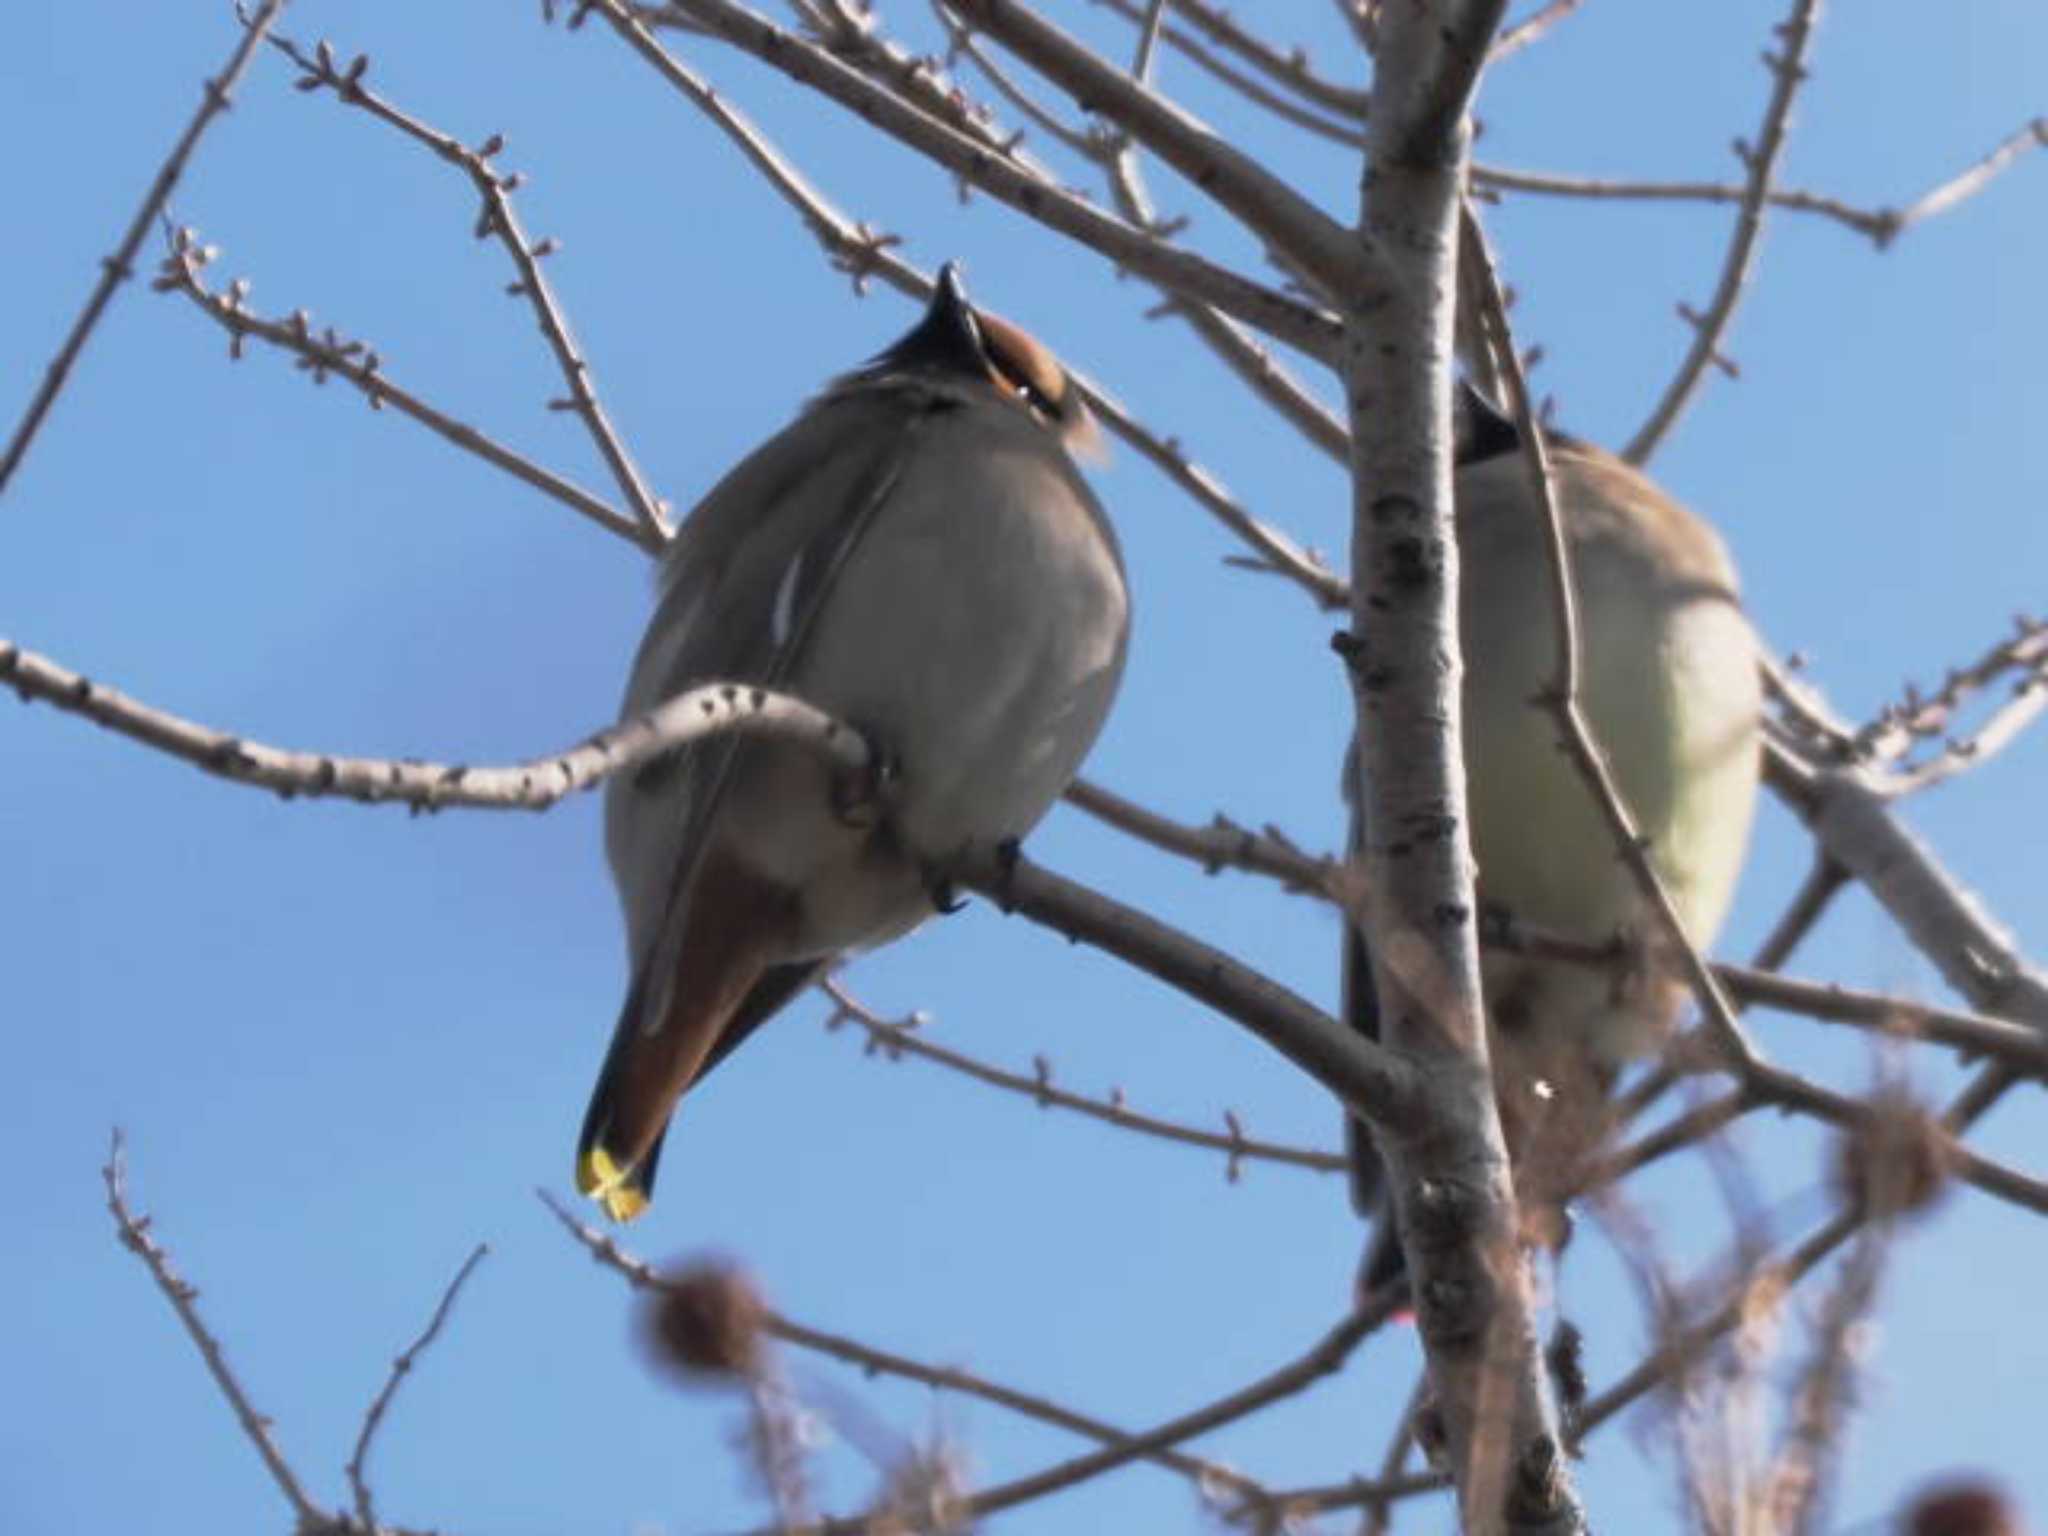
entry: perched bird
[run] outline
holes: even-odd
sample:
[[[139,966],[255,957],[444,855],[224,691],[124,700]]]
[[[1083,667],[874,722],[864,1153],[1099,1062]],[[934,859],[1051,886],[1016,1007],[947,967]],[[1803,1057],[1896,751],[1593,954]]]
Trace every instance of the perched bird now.
[[[817,755],[793,743],[727,736],[659,758],[607,786],[607,852],[625,913],[632,981],[577,1144],[577,1185],[622,1221],[646,1208],[666,1127],[680,1096],[842,954],[900,937],[945,902],[951,861],[1027,834],[1068,784],[1104,722],[1126,658],[1129,599],[1116,535],[1067,452],[1093,441],[1094,423],[1058,361],[1022,330],[971,307],[949,263],[920,324],[870,363],[832,382],[795,420],[731,471],[685,520],[663,562],[658,607],[637,654],[623,708],[631,717],[707,680],[749,682],[796,695],[863,732],[887,782],[840,783]]]
[[[1755,639],[1740,609],[1734,568],[1714,530],[1632,467],[1594,445],[1554,432],[1547,435],[1562,526],[1572,556],[1580,630],[1582,707],[1693,942],[1708,946],[1725,918],[1746,848],[1758,781],[1760,697]],[[1555,622],[1542,519],[1516,427],[1467,385],[1457,396],[1454,491],[1461,560],[1460,621],[1469,824],[1482,902],[1532,926],[1598,942],[1624,931],[1654,943],[1662,933],[1587,785],[1561,749],[1554,719],[1534,700],[1552,674]],[[1583,1159],[1605,1136],[1607,1096],[1620,1067],[1659,1048],[1689,994],[1667,965],[1629,976],[1492,949],[1481,954],[1494,1082],[1525,1220],[1556,1235]],[[1355,1204],[1369,1216],[1384,1202],[1379,1159],[1365,1126],[1348,1122]],[[1374,1024],[1366,943],[1354,929],[1346,964],[1347,1015]],[[1400,1245],[1382,1220],[1360,1276],[1364,1292],[1402,1272]]]

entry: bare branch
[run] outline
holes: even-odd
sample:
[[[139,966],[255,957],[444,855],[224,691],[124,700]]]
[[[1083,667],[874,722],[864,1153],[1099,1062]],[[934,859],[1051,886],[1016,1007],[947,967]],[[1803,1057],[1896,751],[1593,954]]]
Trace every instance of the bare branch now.
[[[1107,62],[1016,0],[947,0],[956,12],[993,36],[1076,99],[1113,122],[1234,215],[1290,267],[1302,271],[1327,294],[1349,296],[1385,280],[1369,256],[1339,224],[1255,160],[1183,110]]]
[[[873,277],[918,300],[929,298],[932,280],[915,266],[890,254],[898,239],[851,220],[837,210],[728,99],[665,53],[663,76],[712,119],[801,218],[836,267],[850,274],[858,291]],[[1327,610],[1348,606],[1348,587],[1312,554],[1249,512],[1226,491],[1214,475],[1187,457],[1176,439],[1159,434],[1143,423],[1104,387],[1075,370],[1069,375],[1096,418],[1110,431],[1143,456],[1256,553],[1258,566],[1297,583]]]
[[[2009,697],[1976,732],[1964,739],[1948,739],[1942,752],[1927,762],[1901,770],[1896,783],[1900,794],[1930,787],[1989,759],[2013,741],[2048,705],[2048,621],[2019,617],[2013,635],[1991,647],[1980,659],[1949,672],[1940,687],[1928,695],[1909,687],[1905,700],[1887,708],[1855,735],[1850,755],[1881,762],[1898,761],[1923,741],[1946,736],[1968,700],[2011,672],[2020,674]]]
[[[822,13],[809,22],[819,42],[835,56],[891,93],[980,143],[1032,175],[1057,185],[1053,172],[1025,148],[1023,133],[1006,129],[982,103],[974,102],[929,54],[913,51],[882,33],[877,8],[856,6],[852,0],[817,0]],[[682,26],[700,33],[707,30],[669,8],[641,4],[634,7],[635,14],[655,26]]]
[[[1750,1284],[1739,1280],[1731,1297],[1706,1318],[1678,1332],[1614,1384],[1586,1404],[1577,1424],[1581,1435],[1588,1434],[1656,1387],[1681,1380],[1713,1342],[1741,1322],[1751,1302]],[[1838,1213],[1768,1268],[1773,1285],[1788,1291],[1859,1230],[1862,1219],[1853,1212]]]
[[[1899,821],[1892,807],[1893,795],[1876,770],[1853,764],[1826,767],[1805,763],[1798,778],[1774,776],[1767,781],[1811,830],[1823,850],[1869,889],[1914,945],[1976,1009],[2048,1034],[2048,974],[2027,960],[2014,941],[1943,866],[1925,844]],[[2020,1077],[2013,1067],[2000,1060],[1985,1069],[1949,1111],[1948,1125],[1958,1130],[1989,1109]]]
[[[1356,148],[1363,145],[1363,132],[1357,121],[1345,121],[1325,116],[1322,110],[1304,105],[1297,97],[1262,83],[1261,78],[1231,65],[1200,41],[1179,27],[1167,26],[1162,29],[1162,37],[1192,63],[1257,106],[1283,120],[1321,136]],[[1146,15],[1132,0],[1094,0],[1141,26]],[[1301,80],[1314,81],[1318,88],[1342,92],[1343,88],[1326,86],[1308,69],[1305,58],[1298,55]],[[1347,92],[1356,102],[1357,115],[1362,118],[1364,93]],[[1304,89],[1300,95],[1313,99],[1312,91]]]
[[[1583,0],[1550,0],[1517,24],[1502,31],[1491,49],[1488,63],[1497,64],[1539,41],[1556,25],[1577,10]]]
[[[630,519],[598,497],[433,406],[390,380],[377,350],[326,327],[317,335],[303,309],[282,320],[266,320],[246,309],[248,283],[237,278],[224,292],[207,289],[202,273],[218,254],[216,247],[201,245],[191,228],[172,231],[172,247],[155,285],[159,291],[180,293],[231,335],[230,356],[240,358],[243,341],[252,337],[294,355],[317,384],[336,376],[362,393],[374,410],[388,405],[457,446],[567,506],[608,531],[656,553],[662,537],[648,525]]]
[[[1349,437],[1343,422],[1237,323],[1206,305],[1194,303],[1166,294],[1166,307],[1183,318],[1198,337],[1252,392],[1313,444],[1342,463],[1348,461]],[[1135,224],[1155,230],[1163,230],[1137,162],[1137,152],[1127,138],[1120,138],[1114,153],[1106,157],[1105,173],[1120,210]]]
[[[1332,316],[1150,235],[1037,177],[860,75],[828,52],[776,26],[730,0],[676,0],[683,12],[712,28],[723,39],[821,93],[1005,203],[1142,276],[1221,309],[1318,357],[1334,356],[1340,326]],[[670,83],[690,94],[680,67],[620,0],[590,0],[594,9]]]
[[[1033,864],[1013,848],[970,853],[951,873],[960,885],[984,894],[1000,908],[1109,953],[1243,1025],[1323,1085],[1359,1115],[1380,1125],[1413,1128],[1421,1102],[1421,1080],[1412,1064],[1349,1031],[1278,982],[1150,916]]]
[[[1289,891],[1315,895],[1334,901],[1346,899],[1338,888],[1338,866],[1331,858],[1310,856],[1271,826],[1256,834],[1219,814],[1208,825],[1197,827],[1175,822],[1086,779],[1076,779],[1063,798],[1091,816],[1146,843],[1199,864],[1210,875],[1228,867],[1265,875],[1281,882]]]
[[[1759,970],[1774,971],[1781,967],[1818,922],[1835,897],[1848,883],[1848,873],[1824,852],[1820,852],[1792,900],[1759,946],[1752,963]]]
[[[62,345],[45,370],[43,380],[0,456],[0,496],[4,492],[118,286],[133,275],[133,263],[147,232],[165,206],[201,138],[214,118],[229,108],[232,94],[257,48],[283,9],[287,0],[265,0],[254,16],[245,23],[242,35],[220,73],[204,82],[201,103],[158,171],[113,254],[102,260],[100,277]]]
[[[1523,170],[1476,162],[1472,170],[1473,186],[1492,192],[1507,192],[1602,201],[1743,203],[1749,189],[1743,184],[1705,181],[1618,180]],[[1859,208],[1838,199],[1797,189],[1772,189],[1765,200],[1767,206],[1794,212],[1805,212],[1835,221],[1881,245],[1896,222],[1897,214],[1889,210]]]
[[[1690,401],[1709,365],[1728,366],[1719,349],[1751,268],[1763,224],[1763,213],[1778,159],[1786,140],[1791,106],[1806,75],[1805,60],[1821,0],[1793,0],[1789,19],[1777,28],[1780,52],[1764,56],[1774,82],[1755,146],[1736,146],[1747,168],[1744,195],[1714,294],[1704,314],[1692,318],[1693,340],[1678,369],[1649,416],[1622,451],[1622,458],[1639,465],[1649,459]]]
[[[1313,552],[1295,543],[1288,535],[1259,518],[1234,499],[1212,473],[1188,457],[1177,438],[1156,434],[1101,385],[1070,369],[1089,406],[1103,424],[1193,498],[1254,551],[1253,567],[1282,577],[1303,589],[1326,611],[1340,611],[1350,606],[1351,588]]]
[[[1390,1285],[1333,1327],[1301,1356],[1238,1391],[1109,1447],[988,1490],[969,1501],[974,1514],[991,1513],[1038,1498],[1114,1469],[1134,1459],[1240,1419],[1299,1392],[1340,1369],[1358,1344],[1406,1302],[1402,1287]],[[1252,1493],[1244,1498],[1247,1509],[1275,1509],[1278,1502]]]
[[[1339,641],[1357,710],[1352,802],[1373,924],[1371,985],[1388,1047],[1423,1067],[1434,1090],[1427,1138],[1380,1126],[1379,1142],[1418,1305],[1418,1323],[1467,1531],[1580,1531],[1585,1522],[1566,1467],[1517,1241],[1519,1223],[1492,1077],[1481,996],[1461,728],[1458,564],[1451,482],[1451,388],[1459,206],[1471,133],[1466,111],[1504,0],[1382,8],[1362,188],[1361,239],[1371,241],[1395,279],[1370,312],[1348,307],[1344,376],[1352,446],[1352,625]]]
[[[975,41],[973,32],[957,20],[943,0],[930,0],[930,10],[948,36],[951,52],[949,64],[961,57],[969,59],[1000,96],[1026,119],[1072,151],[1092,160],[1100,155],[1097,141],[1088,127],[1063,121],[1055,112],[1038,101],[1010,76],[1007,70]]]
[[[1233,52],[1303,98],[1337,114],[1362,121],[1368,109],[1369,92],[1362,88],[1343,86],[1316,72],[1304,48],[1281,49],[1242,26],[1227,11],[1199,0],[1172,0],[1173,9],[1208,35],[1219,46]]]
[[[1993,1058],[2026,1075],[2048,1079],[2048,1038],[2039,1030],[1999,1018],[1933,1007],[1882,994],[1792,978],[1775,972],[1720,963],[1713,968],[1730,994],[1745,1004],[1761,1004],[1824,1021],[1860,1026],[1909,1038],[1925,1038],[1967,1055]]]
[[[832,1001],[835,1010],[825,1023],[828,1031],[850,1021],[861,1028],[869,1048],[893,1059],[906,1054],[928,1060],[988,1085],[1026,1097],[1041,1107],[1067,1109],[1120,1128],[1166,1140],[1221,1152],[1227,1156],[1226,1179],[1235,1183],[1245,1160],[1264,1161],[1325,1172],[1343,1171],[1348,1162],[1341,1154],[1271,1142],[1247,1136],[1235,1112],[1224,1111],[1226,1132],[1218,1133],[1130,1110],[1119,1088],[1102,1101],[1056,1086],[1048,1060],[1035,1056],[1033,1075],[1012,1073],[930,1041],[918,1027],[923,1016],[915,1013],[903,1019],[887,1019],[851,995],[836,979],[828,979],[819,986]]]
[[[169,1255],[150,1235],[151,1219],[134,1213],[126,1200],[124,1141],[118,1129],[113,1133],[108,1161],[102,1168],[108,1210],[113,1216],[121,1243],[138,1257],[178,1317],[247,1438],[305,1530],[326,1530],[334,1523],[330,1515],[315,1505],[281,1452],[271,1432],[271,1420],[255,1407],[227,1361],[221,1345],[200,1317],[195,1304],[199,1291],[175,1272]]]
[[[367,55],[341,67],[325,41],[309,56],[288,38],[274,37],[270,43],[299,67],[301,91],[325,89],[344,105],[362,110],[460,170],[480,195],[483,207],[474,231],[479,238],[494,237],[510,256],[519,277],[507,291],[528,300],[570,393],[554,407],[579,415],[635,517],[656,545],[665,542],[670,532],[666,516],[598,398],[592,372],[543,273],[540,262],[556,248],[553,240],[536,243],[526,237],[510,195],[520,182],[519,174],[501,175],[489,162],[504,146],[496,135],[476,150],[404,112],[363,85]]]
[[[890,1376],[987,1401],[1034,1420],[1119,1447],[1131,1441],[1116,1427],[1080,1414],[1052,1400],[999,1384],[953,1366],[935,1366],[802,1324],[770,1310],[760,1320],[761,1329],[784,1342],[851,1364],[866,1372]],[[626,1251],[616,1239],[586,1224],[547,1190],[541,1188],[536,1195],[570,1235],[586,1249],[597,1263],[619,1274],[637,1289],[666,1290],[671,1285],[652,1265]],[[1206,1460],[1183,1455],[1162,1444],[1134,1454],[1192,1478],[1206,1478],[1252,1490],[1260,1488],[1255,1481]]]
[[[1887,1230],[1863,1232],[1820,1306],[1813,1351],[1791,1395],[1791,1413],[1779,1451],[1767,1473],[1762,1497],[1777,1528],[1801,1536],[1817,1536],[1829,1478],[1837,1467],[1846,1442],[1843,1427],[1862,1350],[1856,1340],[1875,1310],[1877,1290],[1893,1235]]]
[[[1951,180],[1936,187],[1896,214],[1887,233],[1879,241],[1880,246],[1913,225],[1948,211],[1981,191],[1995,178],[2028,151],[2048,146],[2048,117],[2037,117],[2006,138],[1981,160]]]
[[[12,687],[25,700],[42,700],[227,780],[273,790],[286,797],[343,798],[371,804],[402,803],[422,812],[450,808],[543,810],[570,794],[688,743],[728,732],[774,737],[804,745],[849,774],[865,770],[871,758],[861,734],[800,700],[746,684],[709,682],[676,696],[655,710],[595,733],[567,751],[506,767],[474,767],[309,753],[277,748],[209,728],[144,704],[0,638],[0,685]]]
[[[380,1532],[366,1473],[367,1459],[372,1443],[400,1386],[422,1354],[439,1335],[465,1282],[489,1252],[488,1244],[479,1244],[468,1256],[445,1289],[426,1326],[413,1343],[394,1359],[388,1378],[368,1408],[351,1457],[345,1470],[353,1493],[358,1522],[365,1533]]]

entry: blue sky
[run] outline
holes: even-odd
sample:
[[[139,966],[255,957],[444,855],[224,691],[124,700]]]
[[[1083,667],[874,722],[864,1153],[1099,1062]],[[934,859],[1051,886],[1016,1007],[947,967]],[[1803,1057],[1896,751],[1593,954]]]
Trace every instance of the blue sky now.
[[[651,1378],[632,1351],[626,1291],[565,1240],[531,1192],[565,1188],[574,1133],[624,979],[593,797],[533,818],[292,803],[220,782],[40,706],[0,711],[0,1164],[11,1170],[0,1309],[0,1520],[22,1536],[198,1523],[281,1530],[288,1518],[161,1300],[113,1241],[97,1178],[112,1125],[128,1132],[134,1189],[315,1496],[334,1503],[364,1405],[471,1245],[493,1245],[445,1337],[400,1396],[371,1468],[386,1518],[461,1532],[724,1532],[766,1516],[729,1449],[738,1407]],[[229,365],[222,336],[185,304],[125,289],[0,510],[0,633],[165,708],[285,746],[498,762],[564,745],[609,717],[648,606],[644,556],[337,385],[317,391],[273,353]],[[909,1063],[869,1059],[806,999],[690,1100],[669,1145],[660,1203],[628,1240],[646,1255],[733,1254],[792,1317],[1039,1392],[1134,1429],[1220,1394],[1308,1345],[1342,1310],[1359,1236],[1336,1179],[1260,1165],[1229,1186],[1217,1157],[1122,1135]],[[2038,339],[2047,332],[2048,156],[1882,252],[1830,223],[1777,216],[1729,345],[1742,377],[1712,379],[1654,467],[1726,532],[1763,631],[1857,716],[1989,644],[2013,612],[2044,608],[2048,483]],[[825,379],[892,340],[913,312],[887,293],[860,301],[713,129],[600,29],[546,29],[530,7],[313,3],[293,7],[285,30],[372,55],[371,84],[470,142],[504,132],[528,228],[564,242],[550,269],[615,414],[661,493],[685,507]],[[595,489],[608,482],[571,420],[544,410],[560,385],[455,174],[264,60],[173,201],[268,315],[300,308],[378,346],[391,376]],[[1321,617],[1283,584],[1226,567],[1227,536],[1127,451],[1093,474],[1130,554],[1138,618],[1125,693],[1088,772],[1172,814],[1275,822],[1312,849],[1331,846],[1348,702]],[[849,213],[901,233],[920,265],[961,256],[977,297],[1033,327],[1300,539],[1342,551],[1342,478],[1265,419],[1130,283],[708,42],[687,47]],[[0,65],[11,213],[0,319],[0,413],[10,422],[232,33],[222,7],[87,8],[32,0]],[[945,1043],[1189,1119],[1331,1146],[1328,1101],[1252,1039],[1104,959],[977,906],[851,968],[848,984],[883,1011],[927,1010]],[[1930,1471],[1989,1466],[2048,1511],[2033,1411],[2048,1352],[2033,1319],[2048,1231],[1979,1197],[1954,1197],[1896,1250],[1836,1508],[1842,1524],[1877,1514]],[[1487,82],[1482,154],[1503,164],[1615,176],[1732,177],[1731,137],[1754,134],[1775,4],[1589,7]],[[1866,205],[1908,201],[2040,111],[2048,12],[2027,0],[1928,11],[1891,0],[1825,16],[1784,179]],[[1562,422],[1609,443],[1632,431],[1687,339],[1671,306],[1710,292],[1729,210],[1523,201],[1495,210],[1491,226]],[[1204,877],[1059,811],[1031,843],[1047,864],[1166,911],[1326,1003],[1334,997],[1335,920],[1248,879]],[[1907,814],[2034,956],[2048,950],[2048,901],[2037,872],[2048,739],[2040,734]],[[1199,1447],[1278,1487],[1370,1468],[1413,1377],[1412,1337],[1372,1340],[1337,1382]],[[991,1407],[794,1360],[906,1440],[952,1435],[991,1482],[1083,1447]],[[1188,1527],[1198,1518],[1179,1478],[1139,1467],[994,1522],[1003,1533]],[[1937,1000],[1941,983],[1865,897],[1849,894],[1792,969]],[[1633,1530],[1679,1526],[1662,1442],[1621,1427],[1599,1437],[1582,1472],[1595,1517]],[[1357,167],[1320,140],[1271,136],[1169,53],[1161,77],[1337,211],[1353,207]],[[1574,1248],[1561,1300],[1589,1328],[1596,1385],[1624,1370],[1646,1334],[1625,1276],[1592,1236]],[[1761,1121],[1738,1136],[1787,1235],[1824,1215],[1823,1146],[1802,1128]],[[1805,841],[1769,807],[1722,952],[1747,953],[1805,871]],[[1683,1159],[1638,1191],[1684,1261],[1705,1263],[1727,1234],[1705,1164]],[[1769,1016],[1758,1031],[1784,1059],[1854,1087],[1874,1071],[1861,1038]],[[2022,1090],[1986,1124],[1986,1149],[2039,1169],[2041,1098]],[[1271,23],[1353,75],[1327,6],[1294,0]],[[1233,259],[1252,256],[1197,196],[1155,171],[1160,201]],[[827,1507],[857,1505],[875,1474],[841,1444],[819,1461]],[[1059,3],[1065,24],[1114,37],[1101,12]],[[1914,1080],[1938,1094],[1959,1074],[1916,1056]]]

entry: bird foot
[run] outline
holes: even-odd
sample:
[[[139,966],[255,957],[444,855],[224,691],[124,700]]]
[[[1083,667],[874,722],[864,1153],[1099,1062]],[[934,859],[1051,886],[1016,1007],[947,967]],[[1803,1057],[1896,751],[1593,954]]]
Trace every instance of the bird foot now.
[[[831,786],[831,805],[834,816],[848,827],[865,830],[878,826],[887,816],[901,778],[901,760],[871,733],[862,731],[862,738],[868,749],[866,767],[834,774]]]

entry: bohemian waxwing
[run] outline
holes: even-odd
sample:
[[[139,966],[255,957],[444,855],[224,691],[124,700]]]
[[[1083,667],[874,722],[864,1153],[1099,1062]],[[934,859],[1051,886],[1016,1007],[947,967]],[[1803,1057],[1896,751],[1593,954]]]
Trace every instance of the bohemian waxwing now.
[[[838,782],[817,755],[796,744],[724,737],[676,752],[611,781],[606,794],[607,853],[624,908],[632,981],[578,1141],[577,1185],[622,1221],[646,1208],[667,1123],[681,1095],[841,955],[904,935],[942,901],[951,860],[1026,835],[1070,782],[1104,722],[1125,661],[1129,603],[1116,535],[1067,453],[1093,438],[1093,422],[1057,360],[1018,328],[971,308],[949,263],[921,323],[869,364],[833,382],[788,426],[730,472],[685,520],[662,564],[658,607],[637,654],[623,709],[631,717],[707,680],[750,682],[796,695],[860,730],[888,771],[886,793]]]
[[[1760,697],[1755,639],[1739,607],[1735,571],[1715,531],[1628,464],[1589,443],[1549,433],[1556,499],[1572,558],[1580,629],[1582,706],[1693,942],[1707,947],[1725,918],[1744,856],[1758,783]],[[1462,384],[1457,398],[1455,455],[1465,749],[1471,839],[1483,903],[1536,927],[1598,942],[1623,931],[1656,944],[1662,933],[1588,788],[1559,745],[1556,726],[1535,698],[1552,674],[1555,622],[1542,523],[1516,426]],[[1579,1163],[1605,1136],[1607,1094],[1621,1066],[1659,1049],[1689,992],[1668,966],[1620,979],[1606,971],[1493,950],[1481,953],[1495,1087],[1524,1216],[1555,1245]],[[1380,1214],[1382,1171],[1368,1131],[1349,1121],[1354,1200],[1362,1214]],[[1390,1222],[1382,1220],[1360,1275],[1362,1292],[1400,1275],[1404,1261]],[[1346,964],[1347,1015],[1374,1023],[1368,955],[1355,933]]]

